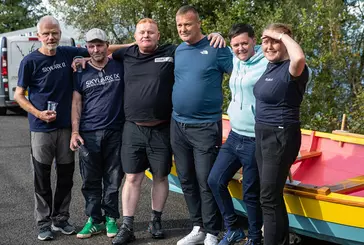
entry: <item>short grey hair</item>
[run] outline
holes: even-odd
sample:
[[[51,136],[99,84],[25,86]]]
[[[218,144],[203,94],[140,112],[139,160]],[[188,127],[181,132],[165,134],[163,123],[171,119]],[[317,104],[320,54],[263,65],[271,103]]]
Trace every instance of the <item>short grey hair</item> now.
[[[191,12],[196,16],[199,21],[200,19],[199,14],[196,8],[192,6],[188,5],[183,5],[185,6],[180,7],[177,12],[176,15],[176,16],[179,15],[184,15],[190,12]]]
[[[38,21],[37,26],[37,31],[39,34],[40,30],[40,26],[45,22],[50,22],[51,24],[58,25],[60,30],[60,25],[58,20],[52,16],[48,15],[47,15],[45,16],[44,16]]]

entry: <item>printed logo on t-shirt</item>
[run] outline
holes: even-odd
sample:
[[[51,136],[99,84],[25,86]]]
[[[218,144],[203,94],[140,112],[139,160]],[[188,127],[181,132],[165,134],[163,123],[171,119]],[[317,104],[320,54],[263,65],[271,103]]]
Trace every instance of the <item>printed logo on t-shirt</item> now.
[[[206,54],[207,56],[208,52],[207,50],[204,50],[199,53],[204,54]]]
[[[265,78],[265,81],[273,81],[273,78]]]
[[[115,74],[108,75],[100,78],[96,78],[89,80],[85,81],[86,89],[91,87],[103,85],[117,81],[120,81],[120,77],[119,73],[115,73]]]
[[[173,63],[174,61],[173,57],[158,57],[160,58],[155,58],[155,63],[165,62],[169,62]]]
[[[42,68],[42,72],[44,73],[59,69],[65,68],[66,67],[66,63],[64,62],[60,63],[62,64],[53,64],[52,66],[44,67]]]

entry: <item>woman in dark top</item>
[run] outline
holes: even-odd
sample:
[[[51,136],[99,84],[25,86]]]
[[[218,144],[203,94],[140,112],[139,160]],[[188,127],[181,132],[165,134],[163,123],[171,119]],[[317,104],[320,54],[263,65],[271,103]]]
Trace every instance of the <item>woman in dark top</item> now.
[[[301,48],[292,38],[292,31],[287,25],[281,24],[270,24],[263,32],[262,41],[262,48],[265,56],[269,62],[266,70],[254,87],[254,94],[256,98],[256,123],[255,127],[256,139],[256,157],[259,170],[261,190],[261,202],[263,214],[264,226],[264,245],[289,245],[289,228],[288,217],[283,197],[283,190],[290,167],[295,160],[300,148],[301,142],[300,120],[299,117],[300,105],[302,101],[309,75],[308,68],[305,64],[305,57]]]

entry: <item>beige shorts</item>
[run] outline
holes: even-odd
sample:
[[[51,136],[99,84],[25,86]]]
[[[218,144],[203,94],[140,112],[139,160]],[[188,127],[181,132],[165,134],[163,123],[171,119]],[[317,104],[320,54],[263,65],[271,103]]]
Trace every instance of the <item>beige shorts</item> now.
[[[74,152],[70,150],[70,147],[71,129],[59,129],[49,132],[31,132],[31,152],[36,161],[43,164],[52,164],[54,158],[57,164],[68,164],[74,162]]]

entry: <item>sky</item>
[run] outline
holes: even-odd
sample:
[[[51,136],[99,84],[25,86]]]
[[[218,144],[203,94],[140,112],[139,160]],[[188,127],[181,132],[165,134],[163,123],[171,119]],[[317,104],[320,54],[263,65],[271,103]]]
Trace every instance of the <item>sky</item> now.
[[[51,12],[52,16],[53,16],[58,19],[59,18],[62,16],[58,14],[57,13],[54,9],[49,3],[48,0],[42,0],[43,5]]]

